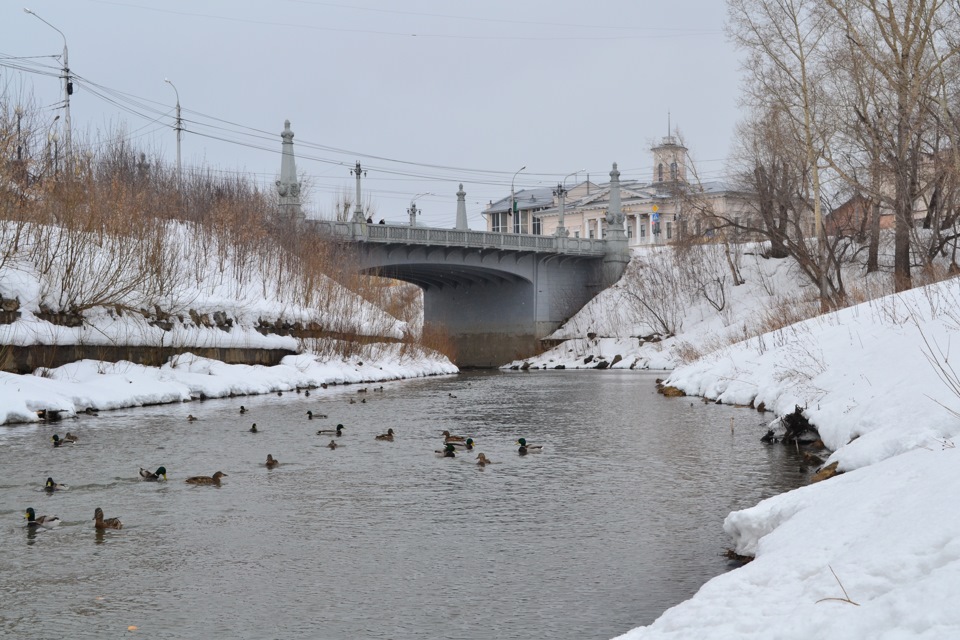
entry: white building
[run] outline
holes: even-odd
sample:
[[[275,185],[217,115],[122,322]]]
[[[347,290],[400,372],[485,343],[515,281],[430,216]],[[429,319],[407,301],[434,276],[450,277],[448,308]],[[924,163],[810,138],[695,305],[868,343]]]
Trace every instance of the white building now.
[[[713,236],[712,216],[721,216],[733,219],[749,215],[753,209],[748,198],[721,181],[688,182],[687,149],[672,136],[667,136],[652,150],[654,162],[651,181],[620,179],[621,207],[625,217],[625,229],[630,246],[671,243],[682,237],[708,239]],[[561,186],[519,190],[513,195],[516,203],[512,208],[510,196],[489,204],[484,212],[488,231],[554,236],[561,225],[561,191],[563,196],[563,227],[570,237],[603,238],[607,224],[605,216],[609,202],[609,183],[596,183],[585,181],[564,190]]]

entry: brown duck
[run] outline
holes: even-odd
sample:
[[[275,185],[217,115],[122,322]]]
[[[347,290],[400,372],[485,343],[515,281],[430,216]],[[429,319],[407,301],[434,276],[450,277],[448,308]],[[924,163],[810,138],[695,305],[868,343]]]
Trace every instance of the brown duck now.
[[[95,511],[94,522],[95,520],[95,528],[99,530],[108,529],[115,529],[119,530],[122,529],[123,525],[119,518],[114,518],[104,519],[104,514],[101,508],[97,507]]]
[[[221,470],[209,477],[205,476],[196,476],[187,478],[184,482],[198,485],[211,485],[220,486],[221,482],[219,478],[227,476]]]

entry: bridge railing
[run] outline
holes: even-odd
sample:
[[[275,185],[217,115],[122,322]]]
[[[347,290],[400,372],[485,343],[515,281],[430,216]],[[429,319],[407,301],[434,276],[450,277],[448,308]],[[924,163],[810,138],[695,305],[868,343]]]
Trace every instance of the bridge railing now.
[[[605,254],[605,241],[596,239],[547,236],[436,228],[417,226],[377,224],[320,220],[308,220],[319,232],[339,239],[384,244],[393,243],[504,250],[529,251],[540,253],[555,253],[599,256]]]

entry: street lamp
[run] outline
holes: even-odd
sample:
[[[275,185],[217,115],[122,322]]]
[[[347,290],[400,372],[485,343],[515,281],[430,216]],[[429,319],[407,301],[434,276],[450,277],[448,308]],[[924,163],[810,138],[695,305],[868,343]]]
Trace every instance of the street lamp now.
[[[70,107],[70,96],[73,91],[73,85],[71,79],[69,67],[67,41],[64,33],[31,10],[25,7],[24,12],[33,16],[59,33],[63,39],[64,44],[63,53],[64,104],[64,116],[66,167],[68,176],[72,174],[72,151],[71,130]]]
[[[515,179],[518,174],[526,169],[526,166],[523,166],[514,173],[511,183],[511,195],[510,212],[514,217],[514,233],[520,233],[520,225],[519,212],[517,209],[517,204],[515,196],[515,188],[514,190]]]
[[[410,208],[408,209],[408,213],[410,217],[410,226],[412,227],[416,226],[416,216],[420,213],[417,209],[415,203],[417,199],[423,196],[431,196],[435,194],[429,192],[426,192],[415,195],[411,200]]]
[[[554,234],[559,237],[567,237],[569,234],[564,225],[565,203],[565,196],[567,192],[565,185],[566,179],[585,170],[581,169],[571,173],[564,177],[563,181],[559,183],[556,190],[554,190],[554,195],[558,196],[559,200],[559,207],[558,226]]]
[[[164,82],[170,85],[175,92],[176,98],[176,122],[175,126],[177,145],[177,179],[178,189],[180,189],[181,183],[181,145],[182,129],[181,108],[178,91],[174,83],[167,78],[165,78]]]

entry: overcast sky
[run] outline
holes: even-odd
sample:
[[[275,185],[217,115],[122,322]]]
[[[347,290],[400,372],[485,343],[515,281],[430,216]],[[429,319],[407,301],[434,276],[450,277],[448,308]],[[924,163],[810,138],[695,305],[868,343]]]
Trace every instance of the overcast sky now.
[[[471,228],[484,227],[480,213],[487,202],[508,195],[514,172],[527,166],[516,178],[517,188],[554,185],[568,174],[584,168],[594,181],[607,181],[611,163],[617,161],[624,179],[651,179],[650,146],[668,133],[667,113],[684,137],[703,179],[722,177],[739,113],[740,58],[723,33],[724,0],[479,0],[471,3],[434,0],[272,0],[268,2],[249,0],[7,0],[0,11],[0,85],[14,86],[14,96],[29,95],[54,118],[63,95],[58,77],[12,69],[10,57],[43,56],[18,63],[58,67],[64,41],[56,31],[22,10],[24,5],[65,34],[76,87],[70,103],[75,141],[90,140],[121,129],[146,151],[175,163],[174,92],[165,77],[177,87],[186,124],[182,147],[184,165],[242,172],[270,185],[279,173],[281,133],[285,118],[292,122],[298,171],[309,186],[307,208],[311,215],[330,213],[337,191],[355,189],[350,170],[358,159],[367,173],[361,185],[376,207],[375,217],[402,224],[412,196],[430,191],[418,200],[423,225],[454,226],[457,184],[464,182]]]

